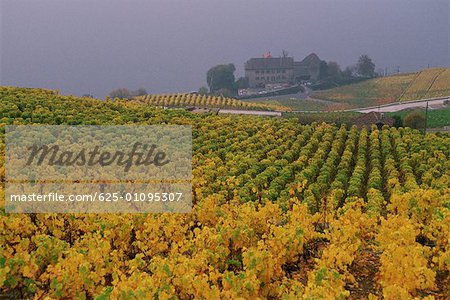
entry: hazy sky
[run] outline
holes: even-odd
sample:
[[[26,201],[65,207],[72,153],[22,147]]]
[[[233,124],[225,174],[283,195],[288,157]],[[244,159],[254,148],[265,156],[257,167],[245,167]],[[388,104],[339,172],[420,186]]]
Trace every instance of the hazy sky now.
[[[249,57],[259,57],[268,50],[277,57],[284,48],[299,61],[313,51],[323,59],[336,61],[343,67],[354,64],[360,54],[365,53],[372,57],[378,68],[389,67],[391,71],[399,65],[401,71],[412,71],[429,66],[450,66],[449,0],[316,0],[312,1],[256,0],[22,0],[0,0],[1,32],[1,85],[11,85],[57,89],[66,94],[92,93],[97,97],[103,97],[111,90],[118,87],[133,89],[144,87],[151,93],[192,91],[205,84],[206,72],[211,66],[222,63],[234,63],[237,68],[236,77],[243,75],[243,64]]]

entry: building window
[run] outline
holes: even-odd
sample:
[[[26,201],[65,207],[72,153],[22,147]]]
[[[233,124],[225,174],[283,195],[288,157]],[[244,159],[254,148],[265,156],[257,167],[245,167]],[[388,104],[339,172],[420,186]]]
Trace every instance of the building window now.
[[[286,73],[286,70],[282,70],[282,73]]]
[[[256,77],[256,80],[259,80],[259,77]]]
[[[259,70],[258,71],[257,69],[256,74],[259,74]]]
[[[286,79],[286,76],[282,76],[282,79]]]

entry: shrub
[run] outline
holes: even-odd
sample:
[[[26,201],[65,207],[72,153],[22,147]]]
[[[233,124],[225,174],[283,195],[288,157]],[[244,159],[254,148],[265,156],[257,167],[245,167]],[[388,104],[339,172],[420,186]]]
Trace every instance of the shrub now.
[[[405,116],[403,123],[405,127],[410,127],[416,129],[421,129],[425,127],[426,119],[424,115],[422,113],[415,111],[416,112],[412,112]]]

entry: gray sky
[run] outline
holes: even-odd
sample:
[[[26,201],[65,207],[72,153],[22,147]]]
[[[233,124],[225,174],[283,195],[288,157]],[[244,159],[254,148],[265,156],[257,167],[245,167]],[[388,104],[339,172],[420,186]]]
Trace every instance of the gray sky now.
[[[268,50],[277,57],[284,48],[299,61],[313,51],[323,59],[336,61],[343,67],[354,64],[360,54],[365,53],[372,57],[378,68],[389,67],[391,71],[399,65],[401,71],[413,71],[430,66],[450,66],[449,0],[317,0],[311,1],[257,0],[71,0],[1,0],[1,84],[58,89],[67,94],[91,93],[102,98],[111,90],[118,87],[133,89],[144,87],[151,93],[194,91],[205,84],[206,72],[211,66],[222,63],[234,63],[237,68],[236,77],[243,75],[243,64],[249,57],[259,57]]]

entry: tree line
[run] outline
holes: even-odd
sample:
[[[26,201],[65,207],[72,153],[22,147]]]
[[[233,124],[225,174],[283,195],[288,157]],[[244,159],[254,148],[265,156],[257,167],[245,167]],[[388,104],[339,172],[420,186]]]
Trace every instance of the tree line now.
[[[133,97],[142,96],[147,95],[148,94],[145,88],[140,88],[136,90],[130,90],[126,88],[118,88],[113,90],[107,95],[112,99],[118,98],[121,99],[129,99]]]
[[[367,79],[369,79],[383,75],[375,73],[375,65],[372,60],[367,54],[362,54],[355,65],[349,66],[342,70],[339,64],[335,61],[331,61],[327,62],[323,61],[321,63],[318,82],[317,80],[313,86],[314,89],[324,89],[356,82]]]
[[[319,76],[318,80],[314,83],[313,88],[318,89],[323,89],[351,83],[362,80],[377,77],[378,75],[375,71],[375,65],[370,57],[364,54],[360,56],[356,64],[352,66],[346,67],[343,71],[337,62],[333,61],[322,61],[320,65]],[[208,87],[201,87],[198,92],[201,96],[209,94],[227,97],[236,97],[239,89],[244,89],[249,87],[248,79],[245,77],[240,77],[236,79],[235,74],[236,68],[234,64],[231,63],[227,64],[220,64],[212,67],[207,71],[206,80]],[[118,88],[111,91],[108,95],[109,98],[129,99],[133,97],[146,95],[148,94],[145,88],[140,88],[134,91],[126,88]]]
[[[322,61],[320,65],[319,77],[314,86],[319,89],[342,85],[366,79],[377,77],[378,75],[375,71],[375,65],[369,55],[363,54],[359,58],[356,64],[348,67],[343,70],[337,62],[333,61]],[[221,95],[229,97],[236,96],[239,89],[248,88],[248,79],[245,77],[240,77],[236,80],[234,73],[236,69],[234,64],[221,64],[211,67],[206,74],[206,81],[209,88],[205,87],[201,87],[199,90],[200,95],[209,93],[217,95]]]

